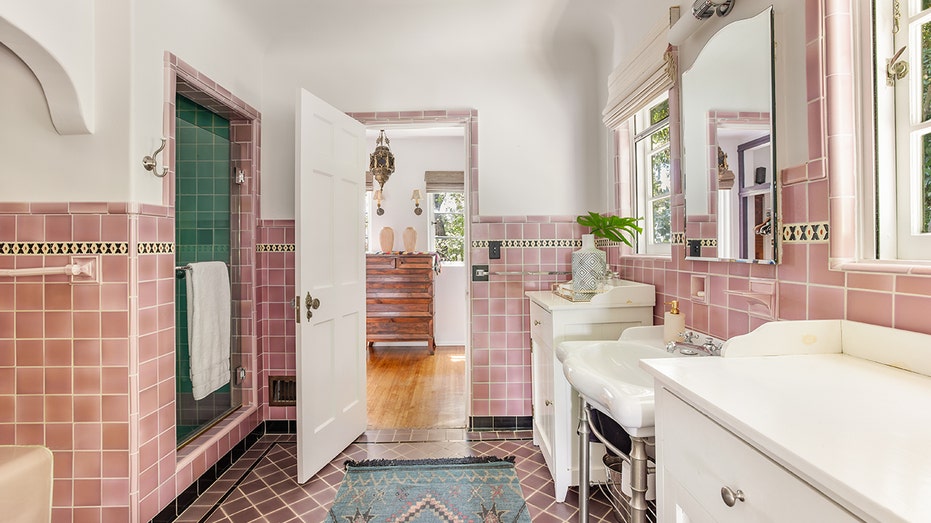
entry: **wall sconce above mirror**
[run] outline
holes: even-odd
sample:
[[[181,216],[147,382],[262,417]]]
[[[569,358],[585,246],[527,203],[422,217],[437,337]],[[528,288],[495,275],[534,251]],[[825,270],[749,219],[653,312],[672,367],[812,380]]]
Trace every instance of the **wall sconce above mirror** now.
[[[774,113],[773,11],[771,7],[754,17],[729,23],[709,39],[689,69],[683,72],[681,83],[682,175],[685,199],[685,237],[687,258],[772,264],[777,262],[778,239],[773,226],[777,217],[775,146],[772,117]]]

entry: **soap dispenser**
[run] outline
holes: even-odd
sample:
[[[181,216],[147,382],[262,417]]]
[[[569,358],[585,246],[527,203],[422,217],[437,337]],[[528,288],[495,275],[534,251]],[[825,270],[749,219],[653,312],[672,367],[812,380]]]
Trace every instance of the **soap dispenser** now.
[[[666,303],[670,305],[670,311],[666,312],[664,316],[663,343],[668,343],[676,341],[681,341],[681,336],[685,329],[685,315],[680,313],[678,300],[672,300]]]

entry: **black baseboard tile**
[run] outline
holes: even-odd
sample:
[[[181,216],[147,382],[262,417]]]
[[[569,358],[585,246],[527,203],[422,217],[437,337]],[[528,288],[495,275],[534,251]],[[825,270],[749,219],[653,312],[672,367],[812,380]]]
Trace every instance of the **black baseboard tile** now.
[[[233,445],[231,449],[215,463],[209,467],[205,472],[152,519],[149,523],[171,523],[183,512],[221,476],[250,448],[266,433],[278,433],[276,432],[267,432],[266,423],[283,423],[286,429],[289,423],[294,423],[294,433],[296,433],[296,422],[285,420],[277,422],[261,422],[241,441]]]

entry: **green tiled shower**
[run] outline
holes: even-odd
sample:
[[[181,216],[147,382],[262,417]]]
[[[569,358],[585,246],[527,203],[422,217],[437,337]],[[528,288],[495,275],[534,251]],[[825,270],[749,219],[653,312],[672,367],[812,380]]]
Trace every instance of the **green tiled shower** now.
[[[230,128],[230,121],[184,97],[178,95],[176,102],[176,182],[175,208],[176,230],[175,238],[176,264],[180,267],[192,262],[207,261],[223,261],[231,265],[231,188],[232,184]],[[190,376],[186,284],[184,271],[176,271],[176,346],[177,440],[180,444],[232,409],[232,392],[229,383],[200,401],[194,401]]]

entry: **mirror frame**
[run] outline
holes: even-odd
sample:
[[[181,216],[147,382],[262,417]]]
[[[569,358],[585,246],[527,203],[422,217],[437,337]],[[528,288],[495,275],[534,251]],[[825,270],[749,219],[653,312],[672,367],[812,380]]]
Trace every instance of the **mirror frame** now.
[[[746,125],[750,127],[761,127],[764,112],[729,111],[709,108],[699,125],[704,126],[708,148],[706,169],[697,173],[689,173],[685,149],[686,139],[686,118],[685,83],[680,80],[680,141],[683,145],[680,162],[680,172],[684,204],[683,221],[683,238],[685,259],[692,261],[717,261],[762,264],[777,264],[781,257],[781,246],[778,230],[775,224],[779,223],[779,181],[776,159],[776,139],[775,113],[776,106],[775,75],[774,8],[770,6],[755,15],[729,23],[710,37],[687,70],[683,70],[681,78],[685,78],[706,51],[707,44],[733,25],[768,15],[769,27],[769,45],[770,91],[768,120],[770,152],[769,156],[771,195],[771,211],[768,223],[772,240],[772,259],[720,257],[717,252],[718,242],[721,235],[721,226],[716,224],[714,228],[714,242],[707,238],[711,221],[716,223],[719,217],[717,203],[719,190],[708,191],[708,200],[705,204],[709,214],[692,214],[692,221],[688,212],[689,200],[686,196],[688,179],[697,176],[709,176],[709,186],[717,181],[720,164],[717,154],[712,154],[713,150],[718,149],[717,125],[722,122],[734,125]],[[733,212],[739,216],[731,220],[735,227],[741,228],[740,209],[743,205],[738,205]],[[731,169],[737,169],[738,157],[724,160],[725,165],[729,163]],[[689,233],[695,234],[697,228],[699,232],[698,237],[689,237]],[[702,255],[702,250],[712,250],[709,255]],[[735,183],[735,189],[740,190],[741,183]]]

